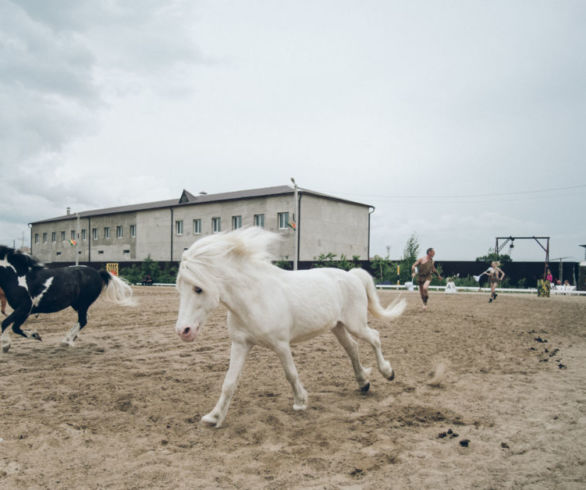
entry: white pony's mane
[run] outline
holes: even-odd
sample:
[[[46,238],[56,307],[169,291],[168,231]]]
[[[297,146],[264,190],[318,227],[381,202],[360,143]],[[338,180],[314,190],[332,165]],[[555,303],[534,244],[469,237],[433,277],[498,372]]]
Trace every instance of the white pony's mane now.
[[[197,275],[203,274],[219,279],[233,275],[238,272],[233,266],[236,259],[240,265],[245,263],[252,264],[269,263],[275,258],[270,249],[281,240],[281,236],[258,227],[248,227],[229,232],[223,232],[205,237],[193,243],[182,255],[180,274],[189,275],[197,270]]]

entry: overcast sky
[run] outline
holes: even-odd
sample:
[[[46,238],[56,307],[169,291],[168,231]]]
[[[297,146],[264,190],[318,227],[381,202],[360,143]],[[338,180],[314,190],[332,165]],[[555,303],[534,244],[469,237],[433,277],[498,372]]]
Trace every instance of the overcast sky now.
[[[66,206],[75,211],[177,198],[182,191],[214,193],[288,184],[292,175],[301,187],[376,206],[372,219],[371,254],[401,256],[409,235],[416,234],[422,250],[433,245],[438,260],[472,260],[493,248],[496,236],[551,236],[551,259],[583,260],[586,241],[586,3],[582,0],[426,0],[397,1],[253,0],[0,0],[0,167],[2,179],[0,206],[0,244],[30,243],[28,223],[65,214]],[[536,242],[529,241],[515,244],[512,260],[544,260],[544,253]]]

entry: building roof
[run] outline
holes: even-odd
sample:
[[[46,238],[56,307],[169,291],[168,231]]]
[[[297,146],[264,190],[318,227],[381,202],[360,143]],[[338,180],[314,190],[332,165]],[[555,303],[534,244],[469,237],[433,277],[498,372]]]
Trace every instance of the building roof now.
[[[292,194],[294,193],[294,188],[289,186],[277,186],[254,189],[214,194],[202,193],[195,195],[186,190],[183,190],[180,198],[122,206],[98,209],[79,212],[79,218],[86,218],[107,215],[159,209],[217,202],[267,197]],[[317,192],[306,189],[298,188],[299,193],[313,195],[324,198],[361,206],[370,207],[374,207],[367,204],[356,202]],[[76,218],[77,213],[71,213],[65,215],[37,221],[30,223],[32,225],[72,219]]]

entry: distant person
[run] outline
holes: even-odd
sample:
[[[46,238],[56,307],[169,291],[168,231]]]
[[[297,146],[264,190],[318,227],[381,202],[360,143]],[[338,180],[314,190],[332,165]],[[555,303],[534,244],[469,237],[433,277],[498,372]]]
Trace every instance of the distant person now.
[[[489,301],[489,303],[493,302],[497,297],[496,288],[499,282],[503,280],[506,274],[500,268],[500,261],[492,261],[490,266],[485,272],[488,276],[491,289],[491,295]]]
[[[446,282],[445,293],[449,294],[453,294],[457,293],[457,288],[454,279],[450,277],[451,278],[447,278]]]
[[[153,284],[153,280],[150,274],[147,274],[144,278],[142,284],[147,286],[151,286]]]
[[[546,273],[546,280],[551,284],[549,285],[553,285],[553,280],[554,282],[553,276],[549,268],[547,268]]]
[[[432,279],[432,275],[435,273],[441,281],[442,278],[437,270],[436,270],[433,259],[435,252],[433,248],[428,248],[425,256],[417,260],[412,266],[412,277],[415,277],[417,267],[417,281],[419,288],[420,294],[423,304],[423,310],[427,309],[428,296],[428,289]]]

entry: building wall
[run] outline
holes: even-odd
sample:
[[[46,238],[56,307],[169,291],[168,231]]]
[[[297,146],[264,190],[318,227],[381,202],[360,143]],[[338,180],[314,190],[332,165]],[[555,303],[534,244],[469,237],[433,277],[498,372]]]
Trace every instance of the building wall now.
[[[114,262],[134,259],[136,254],[135,250],[137,239],[130,236],[130,224],[136,224],[136,213],[122,213],[110,215],[91,217],[89,225],[90,227],[88,234],[89,245],[91,248],[90,253],[92,261],[97,261]],[[122,226],[122,237],[117,237],[117,227]],[[97,229],[97,239],[93,238],[93,229]],[[109,229],[109,236],[107,239],[105,232],[106,227]]]
[[[150,210],[138,212],[136,216],[136,229],[137,239],[135,256],[130,258],[136,261],[142,261],[149,256],[152,260],[159,261],[170,261],[171,247],[172,210],[169,208],[161,208],[163,209]]]
[[[32,254],[42,261],[50,263],[59,262],[75,262],[76,251],[80,262],[99,261],[103,262],[136,260],[136,253],[137,237],[130,237],[130,224],[137,225],[137,218],[136,213],[120,213],[120,214],[79,218],[79,231],[77,219],[74,215],[70,218],[64,220],[38,224],[32,226]],[[75,236],[76,246],[72,246],[70,242],[72,231]],[[117,226],[122,227],[122,237],[117,237]],[[97,239],[93,238],[92,229],[97,229]],[[105,235],[105,228],[109,228],[109,239]],[[51,240],[53,231],[56,235],[56,241]],[[45,233],[47,234],[47,241],[42,240]],[[62,239],[62,232],[65,232],[65,240]]]
[[[301,224],[300,229],[300,261],[311,261],[323,254],[332,253],[337,255],[338,260],[343,253],[347,259],[357,255],[361,260],[368,260],[369,230],[369,207],[322,198],[307,194],[303,194],[300,203]]]
[[[277,258],[293,260],[294,249],[293,230],[289,227],[280,230],[278,226],[278,213],[288,212],[291,219],[294,213],[294,201],[292,196],[276,196],[274,197],[247,199],[243,200],[193,205],[185,205],[174,209],[174,222],[183,220],[183,235],[178,235],[176,231],[176,223],[173,224],[173,260],[180,260],[182,253],[198,239],[212,233],[212,218],[220,218],[221,231],[229,231],[233,229],[232,218],[236,216],[241,216],[241,227],[254,226],[254,215],[264,214],[264,229],[280,233],[283,237],[280,247],[275,252]],[[201,220],[201,235],[195,235],[193,228],[193,222],[196,218]]]
[[[274,251],[278,260],[294,260],[295,233],[289,226],[279,229],[278,213],[289,212],[289,222],[294,221],[295,209],[293,194],[285,195],[195,204],[181,204],[173,207],[80,218],[80,230],[86,229],[85,239],[77,238],[78,247],[70,246],[71,230],[77,231],[77,220],[74,214],[63,220],[32,225],[32,254],[47,263],[74,263],[77,251],[80,262],[140,262],[149,257],[158,262],[179,261],[183,252],[196,240],[212,233],[212,218],[221,218],[221,231],[229,231],[233,229],[232,217],[241,216],[241,227],[254,225],[254,215],[264,214],[264,229],[281,234],[283,238],[278,249]],[[302,193],[300,203],[301,226],[300,231],[299,261],[310,261],[321,254],[332,253],[350,258],[356,255],[364,260],[368,259],[369,221],[368,207]],[[201,220],[201,234],[194,234],[193,223],[195,219]],[[176,228],[178,220],[183,222],[183,229],[181,234]],[[130,226],[135,225],[135,237],[130,236]],[[117,237],[117,226],[122,226],[122,237]],[[98,239],[92,239],[92,229],[97,229]],[[110,236],[105,238],[104,228],[109,228]],[[51,241],[52,231],[56,233],[56,242]],[[47,233],[47,241],[43,243],[43,233]],[[65,240],[61,239],[61,231],[65,231]]]

